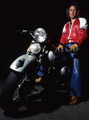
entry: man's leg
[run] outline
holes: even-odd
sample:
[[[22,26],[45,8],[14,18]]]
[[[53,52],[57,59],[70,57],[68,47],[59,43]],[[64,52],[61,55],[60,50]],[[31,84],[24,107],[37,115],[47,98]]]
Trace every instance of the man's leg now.
[[[81,97],[81,82],[80,69],[80,62],[78,58],[74,58],[73,61],[73,68],[72,75],[70,83],[70,96],[72,96],[72,100],[71,98],[72,102],[74,98],[75,100],[75,105],[78,101],[78,97]]]
[[[37,83],[41,82],[41,80],[44,74],[43,71],[43,66],[41,65],[38,72],[37,71],[37,76],[38,76],[35,80],[36,84]]]

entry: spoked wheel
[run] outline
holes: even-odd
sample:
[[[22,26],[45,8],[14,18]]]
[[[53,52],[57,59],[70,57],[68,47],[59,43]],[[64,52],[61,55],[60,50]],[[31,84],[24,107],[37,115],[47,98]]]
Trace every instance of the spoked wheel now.
[[[1,106],[3,110],[4,108],[4,112],[5,111],[11,112],[17,109],[21,102],[22,99],[23,101],[23,99],[26,95],[26,92],[28,91],[24,90],[27,89],[27,85],[29,85],[24,83],[28,81],[27,75],[23,75],[22,77],[18,74],[15,72],[11,72],[4,84],[1,92]],[[25,93],[24,91],[25,91],[26,91]]]

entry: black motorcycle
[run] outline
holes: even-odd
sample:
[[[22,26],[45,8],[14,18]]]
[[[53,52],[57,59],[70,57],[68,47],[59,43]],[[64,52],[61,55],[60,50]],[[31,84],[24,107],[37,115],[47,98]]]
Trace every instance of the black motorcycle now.
[[[27,97],[29,97],[30,98],[33,94],[35,87],[37,84],[35,81],[35,80],[38,76],[37,77],[37,73],[42,65],[44,69],[44,77],[43,75],[42,80],[39,84],[43,87],[42,91],[48,91],[53,90],[57,88],[59,89],[61,87],[59,87],[63,82],[66,83],[68,82],[64,82],[67,78],[68,80],[71,75],[72,63],[72,61],[68,52],[64,51],[62,51],[59,53],[58,53],[56,48],[51,46],[48,42],[47,34],[45,30],[43,28],[39,28],[34,31],[25,30],[17,31],[18,32],[23,33],[27,33],[33,37],[33,40],[31,40],[31,43],[28,49],[27,50],[26,54],[22,55],[15,60],[10,66],[11,72],[5,82],[2,89],[1,94],[1,106],[4,111],[8,111],[11,112],[14,110],[18,109],[18,107],[21,101],[22,101]],[[67,49],[69,49],[65,47],[66,46],[63,46]]]

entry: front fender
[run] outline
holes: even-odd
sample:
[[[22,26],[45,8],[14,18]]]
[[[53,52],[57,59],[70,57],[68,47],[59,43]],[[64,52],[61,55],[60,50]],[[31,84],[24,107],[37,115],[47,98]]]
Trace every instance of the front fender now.
[[[10,66],[11,69],[18,72],[22,72],[26,69],[28,65],[36,60],[36,56],[34,55],[30,55],[26,54],[24,55],[23,55],[17,58]],[[16,66],[19,60],[21,60],[24,59],[24,62],[22,66],[17,68],[17,66]]]

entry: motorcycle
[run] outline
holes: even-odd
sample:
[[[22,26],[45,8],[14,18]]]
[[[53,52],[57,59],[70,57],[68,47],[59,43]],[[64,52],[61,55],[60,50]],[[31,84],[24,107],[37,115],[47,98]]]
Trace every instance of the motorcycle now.
[[[17,58],[10,66],[11,72],[5,82],[2,89],[1,94],[1,106],[4,111],[8,111],[12,112],[14,110],[18,108],[20,102],[28,96],[30,97],[31,96],[33,91],[34,91],[34,87],[37,83],[36,84],[35,80],[37,77],[37,72],[39,71],[40,67],[43,63],[44,67],[45,65],[44,69],[45,73],[42,79],[43,79],[41,83],[40,83],[43,87],[44,88],[43,91],[52,90],[60,86],[61,82],[62,81],[70,77],[71,75],[71,70],[72,66],[71,64],[72,62],[68,53],[65,54],[65,51],[58,53],[56,48],[54,47],[50,47],[50,45],[49,45],[46,31],[42,28],[39,28],[34,31],[24,30],[20,30],[22,31],[17,30],[17,32],[24,33],[26,34],[27,33],[32,36],[33,39],[31,41],[30,46],[27,50],[27,53]],[[63,46],[67,49],[69,49],[65,47],[66,46]]]

